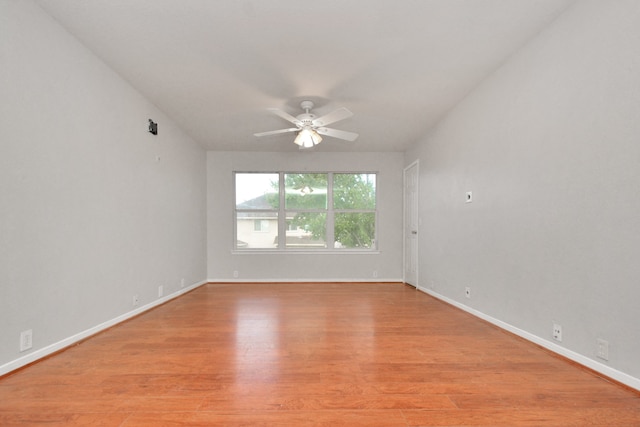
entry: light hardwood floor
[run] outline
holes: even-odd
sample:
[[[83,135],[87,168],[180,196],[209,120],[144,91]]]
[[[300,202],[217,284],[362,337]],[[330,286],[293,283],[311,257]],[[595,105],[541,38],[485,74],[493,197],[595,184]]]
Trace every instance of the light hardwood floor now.
[[[0,425],[96,426],[453,426],[640,426],[640,393],[621,387],[408,286],[400,284],[207,284],[181,297],[0,380]]]

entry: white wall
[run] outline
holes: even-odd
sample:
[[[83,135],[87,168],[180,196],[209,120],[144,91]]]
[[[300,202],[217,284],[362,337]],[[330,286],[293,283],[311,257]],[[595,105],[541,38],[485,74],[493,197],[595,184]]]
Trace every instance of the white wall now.
[[[640,389],[640,141],[640,2],[634,0],[580,1],[472,93],[405,156],[405,165],[420,158],[420,287],[505,324],[562,352]],[[609,341],[610,361],[600,360],[595,356],[598,337]],[[552,342],[551,333],[553,321],[563,326],[563,343]],[[474,202],[464,204],[465,191],[473,191]],[[464,287],[472,287],[472,299],[464,299]]]
[[[208,210],[208,278],[213,281],[251,280],[268,281],[282,280],[293,281],[303,280],[316,281],[367,281],[382,280],[397,281],[402,280],[402,185],[403,153],[329,153],[313,152],[261,153],[233,152],[208,152]],[[334,172],[345,171],[378,172],[378,236],[379,254],[352,254],[348,253],[332,254],[233,254],[233,171],[250,171],[261,172],[286,171],[303,172],[326,171]],[[233,271],[238,271],[238,279],[233,277]],[[378,277],[373,279],[374,270]]]
[[[37,355],[133,311],[132,295],[139,294],[141,307],[158,300],[158,286],[163,285],[165,295],[177,293],[184,278],[185,289],[206,279],[206,158],[204,150],[30,1],[1,1],[0,12],[0,374],[30,360],[31,355]],[[32,328],[34,349],[19,354],[19,332]],[[148,117],[160,123],[158,137],[147,132]]]

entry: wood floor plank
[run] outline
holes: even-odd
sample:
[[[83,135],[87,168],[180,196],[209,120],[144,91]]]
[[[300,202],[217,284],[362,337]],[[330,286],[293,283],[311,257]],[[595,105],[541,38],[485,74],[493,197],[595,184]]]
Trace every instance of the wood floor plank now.
[[[289,427],[302,426],[325,427],[345,426],[354,427],[403,427],[407,425],[403,415],[399,410],[378,411],[374,410],[358,411],[339,410],[303,411],[296,410],[292,411],[251,411],[230,413],[226,411],[207,412],[203,411],[178,414],[174,413],[135,413],[121,425],[125,427],[191,426],[214,427],[220,426],[229,427]]]
[[[26,413],[23,412],[14,414],[6,414],[0,413],[0,424],[4,427],[21,427],[35,425],[45,425],[49,427],[70,427],[81,426],[104,427],[119,426],[127,420],[131,414],[121,413],[116,414],[106,413],[82,413],[84,414],[72,413],[67,414],[61,413]]]
[[[159,426],[445,426],[640,426],[640,394],[612,383],[425,294],[401,284],[307,283],[299,284],[209,284],[0,380],[0,426],[50,425]]]

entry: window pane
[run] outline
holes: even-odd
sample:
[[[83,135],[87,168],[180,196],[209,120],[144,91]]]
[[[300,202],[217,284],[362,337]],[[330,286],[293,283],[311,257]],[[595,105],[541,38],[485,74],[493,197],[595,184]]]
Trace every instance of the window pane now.
[[[236,245],[237,249],[254,249],[277,248],[278,217],[277,212],[262,211],[264,212],[255,211],[257,212],[238,212],[236,215],[236,237],[237,235]]]
[[[364,210],[375,209],[376,197],[376,174],[334,174],[333,197],[334,209],[347,209]]]
[[[327,209],[327,174],[285,174],[285,209]]]
[[[334,221],[335,248],[362,248],[370,249],[375,248],[375,213],[336,213]]]
[[[287,220],[286,243],[286,248],[303,248],[307,249],[316,248],[326,248],[325,235],[326,237],[326,213],[305,212],[303,213],[287,214]]]
[[[275,173],[235,173],[236,205],[236,209],[278,209],[279,203],[279,174]]]

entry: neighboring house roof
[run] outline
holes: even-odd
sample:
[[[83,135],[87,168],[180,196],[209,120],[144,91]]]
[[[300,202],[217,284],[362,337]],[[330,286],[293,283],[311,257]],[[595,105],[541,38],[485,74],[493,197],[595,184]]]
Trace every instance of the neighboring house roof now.
[[[267,193],[262,195],[245,201],[237,205],[237,209],[255,209],[270,210],[275,208],[268,202],[267,197]],[[277,195],[274,192],[272,195],[273,196]]]

